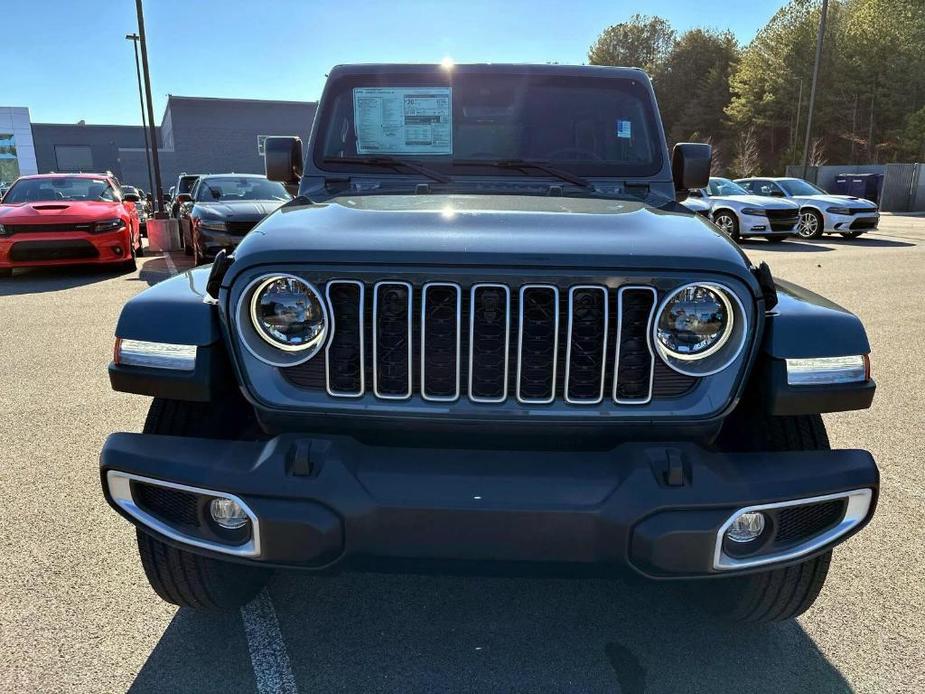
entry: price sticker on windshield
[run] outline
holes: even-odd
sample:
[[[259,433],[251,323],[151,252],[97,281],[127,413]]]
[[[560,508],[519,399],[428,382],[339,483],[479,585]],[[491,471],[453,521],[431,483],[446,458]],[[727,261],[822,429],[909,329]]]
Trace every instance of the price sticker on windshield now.
[[[452,144],[452,89],[448,87],[397,87],[393,88],[353,88],[354,120],[357,155],[395,155],[410,154],[451,155],[453,151]]]

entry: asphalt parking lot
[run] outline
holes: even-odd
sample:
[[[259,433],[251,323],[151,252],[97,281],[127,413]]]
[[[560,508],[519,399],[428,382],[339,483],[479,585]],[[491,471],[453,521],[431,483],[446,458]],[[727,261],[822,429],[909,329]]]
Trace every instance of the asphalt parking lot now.
[[[858,313],[867,325],[879,392],[871,411],[825,416],[833,446],[871,449],[883,473],[878,514],[867,529],[838,550],[821,599],[799,621],[771,626],[730,627],[713,623],[689,602],[683,587],[571,578],[458,577],[354,574],[326,577],[280,574],[260,598],[237,614],[209,615],[167,606],[149,589],[136,554],[133,529],[106,506],[99,489],[97,454],[108,432],[141,430],[148,400],[111,391],[106,374],[116,317],[127,298],[189,265],[182,254],[141,258],[140,271],[125,275],[82,268],[20,271],[0,284],[0,584],[0,689],[11,692],[223,691],[554,692],[800,691],[925,692],[925,371],[920,363],[925,259],[925,218],[884,217],[879,231],[852,242],[834,236],[817,242],[747,243],[744,248],[755,261],[767,259],[774,273],[818,292]]]

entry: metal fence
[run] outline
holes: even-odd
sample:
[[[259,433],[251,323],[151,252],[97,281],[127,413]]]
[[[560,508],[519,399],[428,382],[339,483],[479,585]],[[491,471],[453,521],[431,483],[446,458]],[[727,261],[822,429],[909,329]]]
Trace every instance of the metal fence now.
[[[830,165],[807,168],[806,179],[827,190],[833,189],[836,176],[847,173],[873,173],[884,174],[884,180],[879,202],[881,210],[889,212],[914,212],[925,211],[925,163],[893,163],[882,165]],[[786,175],[790,177],[802,177],[802,165],[789,165],[786,170]]]

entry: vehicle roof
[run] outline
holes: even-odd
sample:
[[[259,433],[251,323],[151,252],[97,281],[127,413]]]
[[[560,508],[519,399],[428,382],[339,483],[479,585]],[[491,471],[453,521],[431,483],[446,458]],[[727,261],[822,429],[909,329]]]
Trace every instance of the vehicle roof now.
[[[204,174],[199,177],[202,178],[257,178],[264,179],[267,177],[261,174],[247,173],[223,173],[221,174]]]
[[[20,176],[17,180],[26,179],[49,178],[75,177],[78,178],[114,178],[112,174],[102,173],[89,173],[85,172],[75,173],[54,172],[50,173],[43,173]]]
[[[357,75],[401,73],[406,74],[423,74],[442,69],[465,73],[498,74],[536,74],[566,76],[597,76],[620,77],[630,79],[638,79],[646,74],[642,69],[633,67],[598,66],[592,65],[529,64],[511,63],[476,63],[454,64],[451,68],[435,63],[412,64],[408,63],[368,63],[366,64],[344,64],[335,66],[329,74],[329,78]]]
[[[735,181],[764,180],[782,181],[785,180],[806,180],[796,177],[790,177],[768,176],[754,176],[752,177],[736,178]]]

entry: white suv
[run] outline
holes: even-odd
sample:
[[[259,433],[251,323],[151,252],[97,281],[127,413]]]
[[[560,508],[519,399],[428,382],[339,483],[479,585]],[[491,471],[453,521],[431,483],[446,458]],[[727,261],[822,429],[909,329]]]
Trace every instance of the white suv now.
[[[791,200],[800,206],[800,222],[798,232],[802,238],[812,239],[821,237],[823,233],[838,233],[846,238],[853,239],[865,232],[876,229],[879,222],[879,210],[876,204],[866,199],[849,196],[833,195],[802,179],[781,177],[775,178],[742,178],[735,181],[748,191],[757,195]]]
[[[735,240],[747,237],[760,237],[772,242],[780,242],[795,233],[799,218],[799,207],[794,203],[784,200],[772,200],[751,194],[746,190],[729,179],[717,177],[710,177],[708,187],[688,191],[688,199],[681,203],[696,211],[693,207],[701,201],[709,205],[711,219],[717,226]]]

